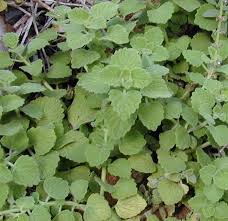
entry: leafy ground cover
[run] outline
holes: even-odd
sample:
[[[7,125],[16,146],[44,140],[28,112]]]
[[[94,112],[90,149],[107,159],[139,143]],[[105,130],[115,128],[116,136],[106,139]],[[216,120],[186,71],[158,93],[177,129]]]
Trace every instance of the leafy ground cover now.
[[[65,5],[58,5],[54,8],[46,7],[48,11],[46,15],[51,21],[51,27],[40,29],[34,24],[36,36],[28,41],[23,37],[15,33],[8,33],[1,39],[8,51],[0,51],[0,216],[0,220],[15,221],[116,221],[124,220],[133,221],[174,221],[178,220],[197,221],[228,221],[228,159],[227,155],[228,135],[228,54],[227,21],[228,2],[224,0],[152,0],[114,0],[112,1],[99,1],[91,7],[72,7]]]

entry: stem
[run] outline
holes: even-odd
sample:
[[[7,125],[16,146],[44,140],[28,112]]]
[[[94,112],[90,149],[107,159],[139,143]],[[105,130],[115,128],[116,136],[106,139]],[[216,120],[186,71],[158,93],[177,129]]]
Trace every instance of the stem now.
[[[225,0],[220,0],[220,9],[218,19],[218,26],[216,31],[215,46],[216,49],[214,54],[213,59],[214,62],[212,68],[208,70],[208,74],[207,79],[209,79],[214,75],[217,64],[217,63],[219,56],[218,51],[220,38],[220,34],[223,20],[224,1]]]
[[[10,215],[15,213],[19,213],[23,212],[19,209],[9,209],[11,210],[0,211],[0,216],[5,216]]]
[[[102,167],[101,180],[104,182],[102,183],[106,183],[106,175],[107,171],[106,173],[106,167]],[[100,191],[100,195],[104,195],[104,189],[101,185]]]
[[[80,210],[84,210],[85,209],[85,205],[81,204],[76,203],[78,202],[69,201],[65,201],[61,202],[57,201],[43,202],[45,201],[39,201],[40,204],[44,206],[53,206],[57,205],[64,206],[71,206],[76,208]]]
[[[44,86],[48,89],[52,91],[54,91],[54,90],[48,82],[44,80],[43,82],[42,82]]]

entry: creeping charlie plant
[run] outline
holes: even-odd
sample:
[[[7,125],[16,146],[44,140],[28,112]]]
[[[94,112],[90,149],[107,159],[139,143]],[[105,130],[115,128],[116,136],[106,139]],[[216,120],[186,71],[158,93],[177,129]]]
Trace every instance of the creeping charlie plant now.
[[[138,221],[143,220],[158,221],[156,214],[164,221],[174,221],[180,219],[190,221],[228,221],[228,159],[227,155],[228,139],[228,47],[227,28],[228,0],[114,0],[97,2],[90,8],[73,8],[63,5],[58,6],[46,14],[52,21],[52,26],[40,33],[26,44],[21,44],[19,35],[9,32],[1,39],[9,51],[0,51],[0,220],[15,221]],[[47,52],[48,58],[41,57],[43,51]],[[186,213],[177,214],[181,207]]]

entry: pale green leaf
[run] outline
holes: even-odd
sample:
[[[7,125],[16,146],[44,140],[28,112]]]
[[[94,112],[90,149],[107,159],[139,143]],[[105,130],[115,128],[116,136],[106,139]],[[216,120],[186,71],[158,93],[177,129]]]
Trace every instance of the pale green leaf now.
[[[116,160],[110,164],[109,164],[108,168],[108,172],[113,175],[116,176],[118,176],[122,178],[129,178],[131,175],[131,167],[129,161],[123,158],[120,158]]]

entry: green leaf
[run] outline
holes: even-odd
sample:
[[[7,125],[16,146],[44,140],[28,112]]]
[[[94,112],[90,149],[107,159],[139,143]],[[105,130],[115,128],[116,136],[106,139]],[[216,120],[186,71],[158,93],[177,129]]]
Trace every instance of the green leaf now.
[[[29,57],[36,53],[39,49],[40,50],[45,47],[49,44],[47,40],[37,37],[37,38],[31,40],[28,45],[27,48],[27,54]]]
[[[176,140],[172,138],[176,137],[175,136],[175,130],[169,130],[167,131],[166,131],[162,133],[160,133],[159,138],[159,143],[161,148],[167,151],[173,148],[176,143]]]
[[[38,184],[40,180],[40,173],[38,165],[34,160],[33,158],[26,155],[21,155],[16,161],[13,168],[12,175],[13,173],[14,182],[20,185],[31,187]]]
[[[208,49],[211,45],[211,41],[210,37],[207,33],[201,32],[199,32],[195,34],[191,40],[191,46],[193,50],[196,50],[201,51],[206,54],[208,54]]]
[[[86,146],[85,154],[86,158],[86,160],[89,164],[91,167],[95,167],[100,165],[104,163],[108,158],[110,154],[110,150],[102,148],[100,148],[94,145],[90,144]]]
[[[58,152],[54,151],[42,156],[37,156],[36,159],[38,163],[40,170],[42,180],[43,179],[50,177],[55,175],[58,164],[60,160]]]
[[[135,13],[145,8],[145,3],[138,0],[125,0],[123,1],[119,4],[119,8],[120,12],[123,16],[125,16],[132,13]]]
[[[172,2],[166,2],[159,7],[155,9],[150,10],[147,12],[149,19],[150,22],[159,24],[163,24],[167,23],[168,20],[171,19],[172,15],[174,12],[174,6]]]
[[[95,193],[96,194],[91,194],[87,201],[87,204],[84,213],[84,220],[87,221],[104,221],[110,218],[111,216],[111,210],[109,206],[107,201],[105,200],[103,196],[100,195]]]
[[[181,185],[177,183],[175,183],[166,179],[163,179],[163,180],[159,182],[158,187],[158,191],[162,200],[163,200],[166,205],[172,205],[177,203],[181,200],[184,195],[184,191]]]
[[[111,19],[113,17],[117,14],[118,6],[119,5],[112,2],[100,2],[102,3],[95,4],[92,8],[90,12],[92,16],[97,17],[103,17],[107,20]]]
[[[216,167],[214,165],[210,164],[206,166],[205,166],[202,168],[201,168],[199,172],[201,180],[207,185],[210,185],[212,183],[212,179],[215,174],[216,170]]]
[[[24,196],[26,197],[22,197],[16,200],[16,204],[19,208],[26,209],[33,209],[34,205],[35,205],[35,201],[33,197],[29,196]]]
[[[77,180],[75,181],[71,184],[70,189],[71,193],[75,199],[75,200],[79,201],[83,200],[83,199],[85,196],[87,192],[88,188],[88,181],[86,180]]]
[[[156,168],[155,164],[154,163],[150,154],[148,153],[141,153],[139,154],[130,156],[128,160],[130,162],[131,168],[140,172],[145,173],[151,173],[155,172]]]
[[[15,110],[22,106],[24,103],[24,99],[16,95],[12,94],[13,95],[9,95],[1,96],[0,99],[0,105],[2,106],[3,110],[3,112],[9,112],[13,110]]]
[[[135,196],[130,197],[126,199],[118,200],[117,204],[115,206],[116,214],[117,212],[118,216],[124,219],[132,218],[133,217],[137,215],[144,210],[147,205],[146,201],[139,195],[135,195]]]
[[[190,147],[191,143],[191,138],[189,134],[188,133],[187,129],[184,127],[179,125],[175,130],[176,146],[180,149],[185,149]]]
[[[129,161],[123,158],[120,158],[116,160],[115,161],[108,165],[108,172],[113,175],[116,176],[118,176],[122,178],[130,178],[131,174],[131,167]]]
[[[86,9],[82,8],[79,8],[77,7],[73,9],[68,12],[68,17],[72,23],[81,24],[86,24],[86,23],[90,16],[88,11]]]
[[[6,85],[6,86],[8,85],[17,79],[17,78],[14,73],[10,72],[12,71],[4,70],[0,70],[0,84],[2,85]]]
[[[110,62],[111,65],[115,65],[121,67],[119,68],[126,69],[124,68],[131,70],[137,68],[141,68],[142,66],[142,62],[139,54],[137,50],[130,48],[124,48],[116,51],[114,55],[111,57]]]
[[[224,193],[224,191],[216,187],[216,185],[212,185],[214,184],[206,186],[205,186],[203,190],[204,194],[209,201],[213,203],[215,203],[219,201],[222,197]]]
[[[23,126],[20,121],[15,121],[17,120],[4,124],[0,124],[0,135],[6,136],[10,136],[14,135],[19,132],[22,128]]]
[[[218,171],[217,171],[214,176],[213,178],[214,182],[215,185],[219,188],[223,190],[228,190],[227,177],[228,179],[228,169],[222,169]]]
[[[56,139],[55,131],[46,127],[44,127],[38,126],[40,127],[32,128],[28,131],[29,138],[32,145],[33,145],[37,155],[43,155],[47,153],[54,147]]]
[[[167,98],[172,96],[172,94],[170,90],[168,88],[165,81],[160,77],[158,76],[153,76],[152,81],[148,86],[143,89],[142,90],[142,95],[143,95],[150,98]]]
[[[46,90],[46,88],[40,84],[38,83],[31,83],[27,82],[29,83],[25,83],[20,86],[20,89],[18,93],[23,95],[24,94],[28,94],[42,92]]]
[[[228,131],[228,127],[224,125],[220,125],[213,127],[214,126],[209,126],[208,128],[214,139],[219,146],[223,146],[228,144],[228,139],[227,135]]]
[[[33,76],[39,76],[41,74],[43,66],[43,63],[41,59],[37,59],[37,60],[33,62],[28,65],[24,66],[22,66],[19,68],[23,70],[23,71],[28,73]]]
[[[140,103],[141,103],[141,99],[142,97],[140,92],[135,90],[123,91],[118,90],[116,89],[112,89],[109,93],[109,98],[114,111],[115,111],[119,114],[120,118],[124,120],[129,119],[130,115],[134,113],[138,108]]]
[[[191,12],[200,7],[200,2],[197,0],[187,0],[184,2],[180,0],[173,0],[175,4],[176,4],[180,7],[187,11],[187,12]]]
[[[182,103],[178,100],[174,99],[170,99],[166,101],[168,102],[167,103],[165,107],[165,118],[168,119],[172,119],[176,118],[176,119],[180,118],[180,116],[182,112]]]
[[[212,9],[216,9],[215,8],[213,5],[209,4],[204,4],[197,10],[197,14],[196,12],[194,23],[200,27],[200,28],[208,31],[212,31],[216,29],[217,27],[217,22],[215,19],[207,18],[206,18],[202,15],[207,11]]]
[[[144,103],[146,104],[141,104],[138,111],[138,115],[140,120],[143,124],[143,125],[147,127],[147,129],[154,131],[156,131],[158,127],[161,123],[164,118],[164,110],[163,106],[160,102],[156,101],[152,101],[154,102]]]
[[[136,184],[133,179],[121,179],[114,185],[115,190],[112,194],[113,197],[119,200],[122,200],[128,198],[137,194],[137,189]]]
[[[100,39],[112,41],[113,42],[117,44],[125,44],[129,42],[128,34],[129,36],[129,34],[125,27],[121,25],[118,24],[111,26],[108,28],[107,34],[103,37]]]
[[[4,164],[0,164],[0,183],[8,183],[12,181],[13,179],[12,173],[11,172]]]
[[[47,208],[43,206],[39,205],[37,205],[33,210],[30,216],[30,219],[28,220],[33,221],[40,221],[40,218],[43,221],[51,221],[51,216]]]
[[[9,192],[9,188],[7,184],[0,183],[0,210],[4,205],[6,200],[7,200]]]
[[[56,221],[67,221],[65,220],[70,221],[78,221],[80,220],[75,220],[75,217],[73,211],[66,210],[62,210],[64,211],[61,211],[58,215],[54,217],[55,218],[51,220]]]
[[[161,28],[159,27],[154,26],[147,28],[144,34],[144,36],[151,45],[152,43],[152,48],[158,46],[159,46],[163,43],[164,39],[164,34]]]
[[[18,34],[11,32],[9,32],[4,35],[2,40],[5,46],[9,48],[14,48],[18,45],[19,39],[19,38]]]
[[[198,67],[202,65],[203,63],[203,58],[202,58],[204,55],[204,53],[200,51],[194,50],[186,50],[182,53],[187,62],[194,66]]]
[[[119,145],[119,151],[125,155],[133,155],[138,153],[142,150],[146,143],[146,142],[142,134],[136,130],[133,130],[126,134],[126,135],[121,141]]]
[[[73,50],[71,54],[71,58],[72,68],[78,68],[83,67],[87,65],[91,64],[100,58],[100,54],[97,52],[92,50],[78,49],[77,50]]]
[[[214,217],[218,219],[227,219],[228,217],[228,212],[227,214],[228,208],[228,204],[226,202],[222,201],[220,202],[218,202],[215,208],[215,212]]]
[[[75,32],[71,31],[72,32],[67,32],[67,38],[66,40],[68,47],[72,49],[72,50],[81,48],[86,45],[90,43],[94,37],[94,35],[90,33]]]
[[[13,61],[11,60],[8,52],[6,52],[0,51],[0,69],[8,68],[9,66],[13,65]]]
[[[2,12],[7,9],[7,2],[3,0],[1,0],[0,3],[0,12]]]
[[[181,116],[182,114],[183,119],[189,124],[194,127],[197,125],[198,121],[198,114],[195,112],[194,112],[192,108],[186,105],[184,105],[182,111]]]
[[[70,77],[72,75],[72,71],[69,66],[59,62],[58,63],[54,63],[50,68],[49,73],[48,71],[47,77],[52,79],[59,78],[63,78]]]
[[[61,200],[65,199],[68,195],[69,193],[69,189],[68,182],[60,178],[55,177],[51,177],[44,180],[43,187],[45,191],[50,197],[55,199],[57,200]]]

